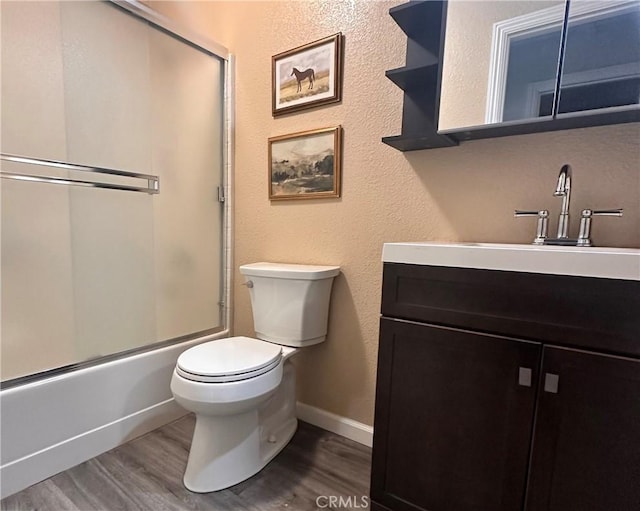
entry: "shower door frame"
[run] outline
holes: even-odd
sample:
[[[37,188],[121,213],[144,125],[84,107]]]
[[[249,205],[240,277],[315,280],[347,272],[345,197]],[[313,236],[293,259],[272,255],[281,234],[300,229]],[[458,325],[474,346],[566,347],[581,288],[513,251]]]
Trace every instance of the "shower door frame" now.
[[[187,412],[175,402],[168,386],[179,354],[190,347],[206,341],[229,337],[232,323],[233,236],[232,225],[233,204],[234,96],[234,60],[232,55],[223,47],[187,30],[135,0],[108,0],[119,7],[167,32],[220,58],[223,63],[223,140],[221,197],[222,219],[222,297],[221,312],[223,324],[221,331],[156,343],[133,350],[24,377],[10,388],[3,384],[0,393],[2,429],[2,459],[0,463],[0,499],[8,496],[183,416]]]
[[[162,15],[136,0],[103,0],[122,9],[131,15],[149,23],[158,29],[200,51],[220,60],[223,74],[222,121],[222,167],[220,188],[218,196],[222,209],[222,224],[221,257],[222,267],[220,312],[222,325],[208,330],[188,334],[175,338],[153,342],[149,344],[88,360],[78,362],[10,379],[0,383],[0,389],[6,389],[54,377],[78,370],[136,355],[184,342],[200,339],[204,340],[229,336],[232,323],[233,255],[232,223],[233,199],[232,189],[234,140],[233,136],[234,116],[234,58],[227,48],[214,41],[210,40]]]

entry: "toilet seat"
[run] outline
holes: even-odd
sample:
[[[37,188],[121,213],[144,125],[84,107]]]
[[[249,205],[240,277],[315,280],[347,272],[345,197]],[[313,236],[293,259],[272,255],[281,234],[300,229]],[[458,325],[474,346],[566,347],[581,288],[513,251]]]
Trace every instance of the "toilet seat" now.
[[[177,360],[176,371],[182,377],[189,380],[204,383],[224,383],[244,380],[256,377],[272,370],[282,361],[282,347],[265,341],[244,337],[233,337],[207,342],[191,348],[182,353]]]

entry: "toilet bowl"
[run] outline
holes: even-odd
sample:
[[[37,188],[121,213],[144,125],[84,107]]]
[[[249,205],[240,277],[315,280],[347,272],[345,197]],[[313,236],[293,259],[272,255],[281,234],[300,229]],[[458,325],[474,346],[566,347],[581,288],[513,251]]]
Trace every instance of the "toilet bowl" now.
[[[252,476],[262,468],[287,444],[296,429],[294,371],[286,361],[296,350],[290,347],[283,354],[281,347],[260,340],[243,337],[232,337],[202,344],[188,350],[179,357],[171,382],[171,389],[177,403],[196,414],[196,424],[184,479],[185,486],[192,491],[201,493],[224,489]],[[252,363],[258,360],[254,353],[263,351],[265,355],[262,368],[251,368],[243,354]],[[235,355],[225,370],[221,361],[234,351]],[[216,368],[205,372],[206,360],[213,362]],[[277,354],[273,355],[263,348],[277,348]]]
[[[289,360],[299,348],[324,341],[326,337],[330,292],[333,279],[340,272],[338,267],[316,266],[269,263],[257,263],[240,267],[250,291],[257,339],[246,337],[233,337],[207,342],[186,350],[178,359],[171,381],[171,390],[177,403],[196,415],[196,423],[183,483],[191,491],[202,493],[220,490],[236,484],[256,474],[289,442],[297,427],[295,412],[295,371]]]

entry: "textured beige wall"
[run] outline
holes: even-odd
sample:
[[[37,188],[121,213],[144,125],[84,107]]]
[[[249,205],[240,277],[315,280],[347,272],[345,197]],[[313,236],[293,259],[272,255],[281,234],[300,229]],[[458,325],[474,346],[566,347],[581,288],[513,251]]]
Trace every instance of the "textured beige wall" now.
[[[237,55],[236,123],[235,266],[260,260],[341,265],[342,271],[334,286],[328,342],[306,349],[294,359],[298,370],[299,398],[303,402],[371,425],[373,417],[382,264],[380,259],[383,242],[449,240],[530,243],[535,228],[533,219],[513,219],[513,208],[551,208],[555,219],[561,201],[551,196],[561,164],[570,163],[574,169],[573,213],[584,207],[625,207],[625,217],[598,219],[594,222],[594,240],[601,245],[640,247],[639,215],[640,175],[638,170],[640,125],[624,125],[469,142],[454,148],[401,153],[381,143],[380,137],[400,133],[402,94],[384,75],[384,70],[403,66],[406,38],[386,12],[400,2],[344,1],[326,0],[322,2],[152,3],[155,8],[230,48]],[[344,125],[343,197],[335,200],[270,203],[267,197],[267,137],[337,124]],[[274,119],[271,114],[271,55],[340,31],[345,35],[344,96],[340,104]],[[248,295],[236,271],[234,333],[251,335],[252,319]]]

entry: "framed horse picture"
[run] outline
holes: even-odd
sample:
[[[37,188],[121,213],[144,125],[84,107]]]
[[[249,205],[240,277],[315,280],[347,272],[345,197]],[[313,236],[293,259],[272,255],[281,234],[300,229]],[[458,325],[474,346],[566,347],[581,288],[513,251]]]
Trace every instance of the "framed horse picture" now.
[[[342,93],[342,34],[338,33],[331,36],[276,55],[272,57],[272,112],[274,117],[284,114],[331,103],[341,101]]]
[[[270,200],[334,198],[340,197],[340,184],[342,126],[336,126],[269,138],[269,149],[268,154],[269,166],[268,180]]]

